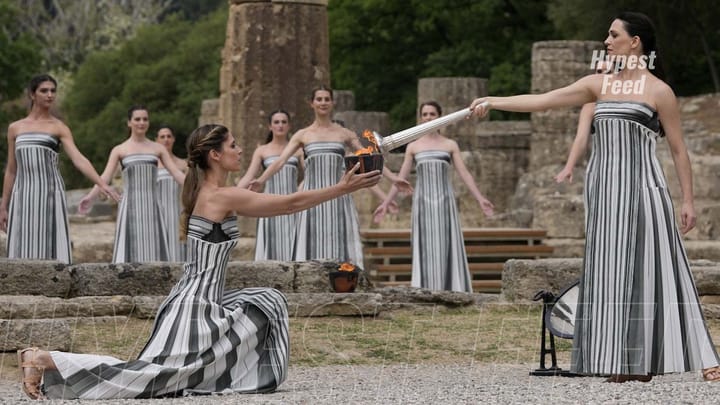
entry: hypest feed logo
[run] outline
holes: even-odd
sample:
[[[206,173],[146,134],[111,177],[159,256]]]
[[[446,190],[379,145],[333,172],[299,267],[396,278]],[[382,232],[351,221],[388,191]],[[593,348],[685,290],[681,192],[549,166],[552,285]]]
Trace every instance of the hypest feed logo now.
[[[613,55],[607,54],[605,50],[595,50],[593,53],[590,66],[595,72],[602,70],[605,74],[603,80],[601,93],[617,95],[622,94],[643,94],[646,80],[646,75],[642,74],[640,79],[621,80],[613,76],[624,70],[651,70],[655,68],[656,53],[653,51],[648,55]],[[609,68],[598,69],[599,67],[609,64]]]

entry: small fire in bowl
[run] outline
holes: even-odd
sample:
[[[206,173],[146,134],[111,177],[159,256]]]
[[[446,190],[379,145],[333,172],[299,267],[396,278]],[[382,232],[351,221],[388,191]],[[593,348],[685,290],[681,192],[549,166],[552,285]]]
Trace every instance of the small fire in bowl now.
[[[329,274],[329,279],[331,287],[335,292],[344,293],[354,292],[358,281],[359,269],[353,264],[345,262],[340,265],[336,271],[331,271]]]
[[[357,150],[354,155],[346,156],[345,159],[345,164],[346,170],[350,170],[359,162],[360,164],[357,173],[364,173],[376,170],[382,171],[384,163],[384,159],[383,155],[378,153],[378,149],[375,137],[370,129],[363,132],[363,137],[370,141],[370,146]]]

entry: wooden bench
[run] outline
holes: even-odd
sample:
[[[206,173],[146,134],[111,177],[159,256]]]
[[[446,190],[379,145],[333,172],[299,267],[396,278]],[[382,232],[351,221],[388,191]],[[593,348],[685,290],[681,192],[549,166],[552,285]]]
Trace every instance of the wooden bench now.
[[[553,248],[542,243],[546,235],[545,230],[516,228],[469,228],[463,230],[464,240],[473,287],[475,292],[500,292],[502,271],[505,260],[513,258],[538,258],[550,256],[553,252]],[[409,285],[412,271],[412,251],[410,229],[394,229],[382,230],[361,230],[361,235],[364,244],[365,266],[377,286]]]

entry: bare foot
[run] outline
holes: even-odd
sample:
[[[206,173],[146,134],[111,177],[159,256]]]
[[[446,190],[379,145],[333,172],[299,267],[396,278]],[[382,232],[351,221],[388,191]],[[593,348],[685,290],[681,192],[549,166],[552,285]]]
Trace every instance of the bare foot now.
[[[704,381],[720,381],[720,366],[716,366],[711,368],[705,369],[702,372]]]

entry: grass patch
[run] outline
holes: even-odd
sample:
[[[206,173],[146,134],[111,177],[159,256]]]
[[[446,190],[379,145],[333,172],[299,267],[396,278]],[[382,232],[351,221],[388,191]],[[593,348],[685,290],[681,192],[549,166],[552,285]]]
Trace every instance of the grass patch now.
[[[348,365],[425,364],[448,364],[497,363],[526,364],[535,368],[539,362],[540,330],[540,308],[533,306],[497,304],[479,308],[420,312],[396,311],[377,318],[349,317],[290,318],[291,365],[300,366]],[[152,320],[126,319],[118,317],[98,320],[94,322],[79,321],[72,332],[71,352],[104,354],[127,360],[135,358],[142,349],[151,331]],[[3,353],[0,357],[0,378],[18,380],[18,374],[15,353]],[[556,339],[558,358],[561,367],[567,368],[570,360],[571,340]],[[720,319],[707,321],[715,343],[720,343]]]

